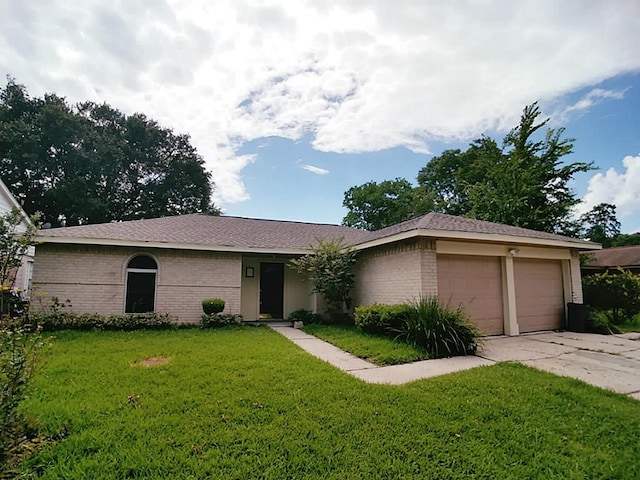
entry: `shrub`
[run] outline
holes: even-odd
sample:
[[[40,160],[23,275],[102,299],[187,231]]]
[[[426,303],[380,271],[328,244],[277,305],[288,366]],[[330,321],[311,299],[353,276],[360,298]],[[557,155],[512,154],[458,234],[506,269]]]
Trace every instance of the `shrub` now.
[[[217,313],[213,314],[206,314],[202,315],[201,320],[201,328],[215,328],[224,326],[229,325],[240,324],[243,320],[243,316],[240,314],[226,314]]]
[[[403,304],[398,304],[388,305],[375,303],[371,305],[360,306],[355,309],[355,325],[363,331],[371,333],[380,333],[387,334],[395,331],[402,326],[412,309],[411,305]]]
[[[587,316],[587,332],[609,335],[619,333],[621,333],[621,330],[611,323],[605,312],[595,309],[589,309]]]
[[[452,309],[442,306],[436,296],[422,297],[413,303],[402,325],[396,329],[399,338],[426,349],[432,358],[471,354],[475,353],[481,341],[481,334],[479,330],[470,320],[462,308]]]
[[[0,471],[13,450],[25,440],[28,423],[24,415],[19,408],[26,395],[28,384],[36,368],[38,351],[43,345],[39,330],[32,328],[20,319],[12,319],[4,315],[0,323]]]
[[[288,315],[287,320],[291,322],[295,322],[299,321],[305,324],[319,324],[323,323],[323,319],[322,315],[313,312],[305,309],[299,309],[292,312]]]
[[[155,329],[166,328],[177,324],[177,318],[169,314],[151,312],[146,313],[123,314],[106,316],[95,313],[87,313],[79,314],[69,311],[57,311],[45,313],[32,313],[29,317],[30,321],[44,331],[52,331],[65,329],[82,330],[119,330],[128,331],[140,329]]]
[[[220,313],[224,310],[225,304],[225,300],[218,298],[209,298],[202,301],[202,307],[205,314],[210,315]]]
[[[607,272],[583,277],[584,302],[595,309],[603,312],[613,325],[619,325],[632,318],[640,312],[640,278],[629,271],[619,268],[617,273]]]
[[[327,301],[327,315],[332,323],[349,323],[350,316],[344,316],[345,308],[347,312],[351,307],[351,291],[356,281],[352,269],[356,261],[356,253],[353,247],[345,244],[343,239],[334,239],[327,242],[317,238],[316,245],[311,245],[312,253],[290,261],[289,266],[312,282],[314,293],[319,293]]]

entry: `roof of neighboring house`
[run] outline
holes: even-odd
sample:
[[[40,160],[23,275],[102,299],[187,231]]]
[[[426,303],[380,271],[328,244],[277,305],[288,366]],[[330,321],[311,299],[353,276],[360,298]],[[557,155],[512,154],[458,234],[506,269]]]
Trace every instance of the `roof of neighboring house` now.
[[[228,251],[286,253],[298,254],[308,252],[317,239],[343,238],[346,243],[364,248],[417,236],[424,236],[433,238],[460,239],[560,246],[583,249],[600,248],[597,244],[562,236],[526,229],[432,212],[381,230],[370,231],[335,225],[193,214],[179,216],[42,230],[39,241],[55,243],[122,245]]]
[[[617,247],[604,249],[594,252],[589,252],[588,257],[590,258],[583,267],[590,268],[610,268],[623,267],[627,268],[634,267],[640,267],[640,246],[626,246],[624,247]]]

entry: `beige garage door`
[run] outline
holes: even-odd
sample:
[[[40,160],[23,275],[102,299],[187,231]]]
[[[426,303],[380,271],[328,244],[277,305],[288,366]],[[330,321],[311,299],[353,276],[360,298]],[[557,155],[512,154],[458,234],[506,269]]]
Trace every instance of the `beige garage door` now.
[[[564,312],[564,299],[561,261],[523,259],[514,259],[514,269],[516,296],[516,309],[520,333],[544,330],[551,330],[560,328]]]
[[[444,304],[448,302],[452,306],[463,305],[472,320],[477,324],[484,334],[491,335],[504,333],[503,322],[502,278],[500,258],[496,257],[466,256],[454,255],[438,255],[437,264],[437,276],[439,297]]]

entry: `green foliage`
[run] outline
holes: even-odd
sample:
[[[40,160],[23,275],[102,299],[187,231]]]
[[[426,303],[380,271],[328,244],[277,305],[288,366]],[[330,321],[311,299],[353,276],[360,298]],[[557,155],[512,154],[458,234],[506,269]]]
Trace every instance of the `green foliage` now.
[[[377,303],[369,305],[359,306],[355,308],[355,325],[364,332],[375,333],[387,333],[397,331],[406,321],[411,314],[413,309],[412,305],[402,304],[387,305]]]
[[[538,121],[541,111],[535,103],[524,108],[519,124],[504,137],[501,147],[495,140],[484,136],[472,142],[467,150],[447,150],[432,159],[419,172],[417,178],[419,186],[412,190],[406,180],[376,184],[372,182],[346,191],[344,204],[349,210],[343,224],[367,228],[390,224],[433,209],[440,212],[550,232],[576,235],[580,227],[572,219],[572,209],[579,202],[569,185],[575,174],[591,170],[591,164],[579,162],[565,163],[563,158],[571,153],[573,139],[562,139],[564,129],[547,129],[546,134],[540,135],[548,120]]]
[[[635,246],[640,245],[640,232],[629,234],[619,234],[614,237],[611,241],[611,247],[631,246]]]
[[[0,477],[5,466],[18,446],[28,439],[28,422],[21,407],[27,395],[30,382],[36,368],[38,356],[38,352],[44,345],[39,330],[27,325],[21,320],[13,319],[4,314],[0,321]]]
[[[617,272],[607,272],[583,277],[584,303],[598,310],[603,311],[611,323],[618,325],[640,313],[640,278],[627,270],[619,268]]]
[[[323,319],[322,315],[313,312],[305,309],[299,309],[292,312],[288,315],[287,320],[291,322],[303,322],[304,325],[311,324],[318,324],[323,323]]]
[[[202,301],[202,306],[204,313],[208,315],[220,313],[224,310],[225,304],[225,300],[218,298],[209,298]]]
[[[626,321],[621,325],[617,327],[622,332],[632,332],[636,333],[640,332],[640,314],[639,314]]]
[[[337,325],[305,324],[304,331],[338,347],[342,350],[379,366],[396,365],[419,361],[429,358],[428,354],[424,348],[379,334],[365,332],[355,326],[343,325]]]
[[[215,328],[229,325],[240,324],[243,320],[243,316],[240,314],[229,314],[214,313],[210,314],[206,314],[202,315],[200,324],[202,328]]]
[[[128,116],[106,104],[84,103],[71,107],[65,99],[50,93],[39,99],[30,97],[25,87],[10,78],[0,92],[0,176],[28,213],[42,212],[42,220],[53,225],[73,225],[155,217],[188,213],[219,213],[210,200],[213,185],[210,174],[204,168],[204,161],[191,144],[188,135],[179,135],[139,113]]]
[[[25,219],[19,209],[13,208],[10,212],[0,215],[0,284],[2,291],[0,298],[0,312],[11,315],[23,313],[21,309],[20,300],[15,294],[8,293],[13,289],[17,272],[23,261],[24,257],[36,243],[37,227],[39,216],[34,216],[26,228],[22,225]]]
[[[342,225],[369,230],[377,230],[409,219],[413,217],[433,210],[434,203],[431,195],[427,195],[422,188],[414,188],[406,179],[396,178],[395,180],[378,183],[372,181],[349,189],[344,195],[343,206],[349,210],[342,222]]]
[[[575,234],[576,227],[571,218],[573,207],[580,202],[568,185],[576,173],[590,171],[591,164],[577,162],[566,164],[561,159],[572,152],[572,139],[561,139],[564,129],[554,130],[548,128],[543,140],[534,140],[535,134],[547,124],[548,119],[536,124],[541,113],[537,105],[533,104],[524,109],[519,125],[504,138],[502,154],[486,165],[484,181],[469,185],[469,194],[470,202],[468,215],[473,218],[554,233]]]
[[[35,244],[35,237],[37,233],[36,218],[25,229],[22,224],[24,219],[19,209],[14,208],[9,212],[0,216],[0,390],[0,473],[16,448],[27,439],[28,422],[20,408],[26,396],[30,380],[36,368],[38,351],[43,345],[38,330],[26,324],[21,299],[13,289],[18,268],[22,265],[23,258]]]
[[[412,303],[412,310],[403,323],[397,330],[398,337],[426,349],[433,358],[472,354],[476,352],[481,340],[481,334],[479,330],[470,320],[462,308],[452,309],[442,306],[436,296],[422,297]]]
[[[640,401],[511,362],[394,386],[367,384],[313,357],[269,328],[241,326],[210,330],[111,332],[60,332],[55,335],[47,363],[38,371],[24,412],[38,417],[46,436],[65,436],[26,459],[15,476],[45,480],[146,478],[151,479],[359,479],[631,479],[638,478],[638,433],[640,429]],[[145,359],[160,356],[172,358],[169,363],[147,368],[135,365]]]
[[[617,219],[616,212],[616,205],[606,203],[602,203],[597,205],[591,210],[580,217],[580,221],[585,229],[583,236],[591,241],[602,244],[603,248],[607,248],[611,247],[614,240],[620,233],[620,223]]]
[[[329,319],[334,322],[342,323],[346,317],[345,310],[351,308],[351,300],[350,293],[354,283],[354,276],[352,272],[352,268],[356,261],[356,253],[351,246],[347,246],[342,239],[335,239],[327,241],[318,239],[316,244],[311,246],[313,253],[292,260],[288,263],[293,269],[310,280],[313,285],[313,292],[318,293],[326,299]]]
[[[110,330],[129,331],[141,329],[162,329],[178,325],[177,318],[169,314],[152,312],[109,315],[105,316],[95,313],[77,313],[70,311],[59,310],[55,311],[30,313],[29,318],[32,323],[39,326],[43,331],[72,330]]]
[[[592,308],[589,308],[587,316],[587,331],[594,333],[606,335],[610,335],[622,332],[617,326],[613,325],[604,311]]]
[[[493,139],[484,136],[472,142],[467,150],[445,150],[442,154],[431,159],[418,173],[417,179],[420,186],[426,191],[435,196],[436,211],[456,215],[467,215],[471,209],[471,201],[469,197],[469,186],[481,184],[486,180],[487,172],[493,168],[493,163],[502,157],[502,152]]]

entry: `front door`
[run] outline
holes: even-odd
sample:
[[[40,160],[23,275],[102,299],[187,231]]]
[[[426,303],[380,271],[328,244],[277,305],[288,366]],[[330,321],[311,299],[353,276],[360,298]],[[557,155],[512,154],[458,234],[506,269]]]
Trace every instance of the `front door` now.
[[[260,267],[260,318],[264,318],[283,319],[283,314],[284,276],[284,263],[271,263],[261,262]]]

